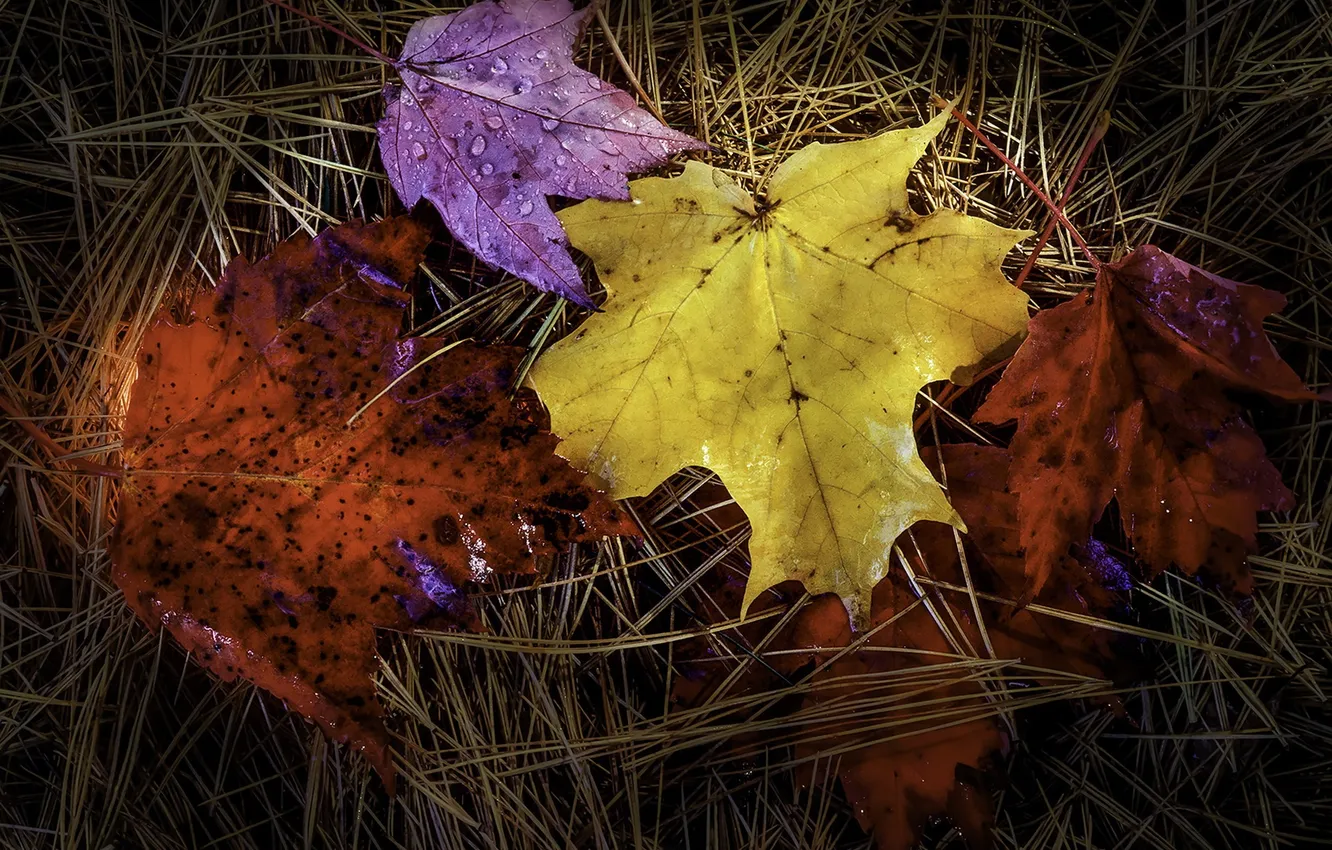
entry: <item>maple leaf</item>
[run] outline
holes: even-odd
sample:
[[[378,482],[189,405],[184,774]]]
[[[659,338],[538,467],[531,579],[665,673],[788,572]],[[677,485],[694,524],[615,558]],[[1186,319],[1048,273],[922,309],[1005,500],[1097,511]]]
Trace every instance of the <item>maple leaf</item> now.
[[[393,770],[374,686],[376,626],[403,630],[432,612],[466,624],[463,585],[496,572],[534,572],[533,555],[553,553],[561,543],[635,531],[631,523],[552,451],[556,441],[532,416],[533,402],[509,402],[508,388],[523,351],[515,348],[458,346],[443,355],[438,341],[397,338],[407,294],[394,283],[410,278],[429,240],[426,230],[407,218],[366,225],[350,224],[286,242],[255,266],[239,258],[229,265],[216,292],[198,295],[188,324],[160,321],[144,338],[124,435],[126,471],[111,554],[115,578],[131,607],[150,626],[162,625],[206,666],[226,680],[244,676],[319,724],[331,737],[360,747],[391,789]]]
[[[873,591],[872,628],[861,650],[836,657],[854,638],[844,609],[831,594],[813,599],[771,636],[765,623],[750,622],[728,633],[764,650],[764,663],[749,662],[740,677],[708,659],[705,642],[682,645],[676,663],[684,667],[673,685],[673,698],[686,706],[700,706],[714,699],[769,690],[799,677],[801,666],[817,665],[809,686],[801,686],[806,732],[796,743],[802,783],[815,782],[814,759],[837,754],[837,775],[861,825],[872,832],[880,850],[905,850],[918,840],[921,826],[932,817],[948,814],[974,847],[983,845],[994,814],[983,771],[1007,739],[980,701],[982,692],[968,674],[937,667],[969,652],[985,657],[985,644],[966,593],[940,591],[966,583],[952,526],[927,521],[916,526],[898,542],[934,606],[938,619],[925,606],[903,571],[895,568]],[[1108,632],[1055,614],[1105,615],[1120,605],[1117,591],[1124,588],[1125,568],[1096,543],[1079,559],[1068,558],[1061,566],[1062,581],[1047,588],[1032,606],[1014,607],[1026,583],[1017,529],[1017,498],[1004,488],[1010,461],[1004,449],[970,444],[923,448],[920,455],[937,478],[946,470],[949,498],[970,529],[963,539],[973,581],[986,597],[1008,601],[980,606],[995,659],[1018,659],[1034,677],[1053,680],[1055,672],[1100,679],[1120,667]],[[740,593],[728,582],[709,590],[723,620],[739,614]],[[940,631],[939,620],[950,624],[951,638]],[[781,604],[771,593],[759,605]]]
[[[984,844],[993,818],[991,798],[977,780],[1008,742],[983,700],[981,689],[965,669],[929,669],[956,659],[956,653],[898,570],[875,588],[873,629],[864,651],[847,654],[815,673],[806,708],[840,720],[823,722],[818,738],[801,740],[796,746],[795,759],[806,762],[798,778],[807,785],[814,780],[813,757],[825,752],[838,753],[837,774],[859,824],[872,833],[879,850],[907,850],[919,841],[921,829],[930,818],[948,814],[974,847]],[[825,598],[808,607],[804,616],[842,624],[841,646],[849,645],[852,635],[844,612]]]
[[[796,578],[812,593],[837,592],[863,625],[873,587],[886,573],[891,543],[914,521],[931,519],[962,525],[917,454],[910,420],[917,392],[927,382],[954,377],[1023,332],[1027,317],[1026,297],[1005,282],[998,266],[1021,234],[946,209],[921,218],[907,207],[906,175],[948,117],[943,113],[924,126],[837,145],[812,144],[792,156],[773,174],[762,209],[722,171],[691,161],[680,178],[635,180],[632,205],[587,201],[560,213],[575,246],[592,257],[611,297],[574,335],[558,342],[538,360],[530,378],[551,413],[560,453],[608,481],[616,497],[645,494],[679,468],[697,464],[716,471],[751,521],[753,566],[745,596],[745,610],[763,589]]]
[[[1262,442],[1226,393],[1237,390],[1293,401],[1317,398],[1279,357],[1262,329],[1263,318],[1285,306],[1285,297],[1263,288],[1230,281],[1183,262],[1151,245],[1099,270],[1095,289],[1032,318],[1030,335],[974,418],[991,424],[1017,419],[1009,486],[1020,495],[1019,518],[1031,594],[1040,590],[1072,545],[1082,544],[1112,498],[1117,500],[1124,525],[1139,557],[1156,573],[1173,564],[1192,575],[1205,565],[1216,578],[1243,593],[1252,588],[1244,553],[1256,547],[1257,511],[1291,508],[1294,499],[1266,455]]]
[[[831,594],[814,598],[772,636],[769,622],[749,622],[728,632],[732,639],[763,647],[763,661],[750,660],[737,678],[731,667],[720,666],[705,640],[681,645],[674,661],[682,674],[671,684],[674,703],[691,708],[788,687],[813,665],[818,668],[807,684],[801,682],[798,699],[771,702],[769,710],[781,717],[793,712],[804,720],[795,742],[796,780],[804,788],[832,777],[816,767],[816,760],[836,757],[836,775],[861,826],[872,834],[880,850],[905,850],[916,843],[923,823],[947,813],[970,840],[982,839],[992,818],[990,798],[977,780],[1006,740],[982,703],[982,692],[965,671],[929,667],[947,664],[957,657],[897,569],[876,587],[873,597],[873,632],[863,650],[832,659],[854,639],[845,607]],[[720,622],[739,615],[742,590],[729,581],[711,591]],[[772,744],[771,733],[739,732],[730,742],[742,754]],[[756,602],[756,611],[782,603],[770,593]]]
[[[568,250],[566,236],[545,197],[627,199],[626,174],[659,166],[670,154],[707,146],[658,122],[625,93],[573,64],[573,46],[593,9],[574,10],[568,0],[486,0],[456,13],[419,20],[408,33],[398,65],[404,86],[386,91],[387,109],[378,127],[382,158],[392,186],[408,207],[426,197],[439,211],[450,232],[479,259],[586,307],[592,307]]]

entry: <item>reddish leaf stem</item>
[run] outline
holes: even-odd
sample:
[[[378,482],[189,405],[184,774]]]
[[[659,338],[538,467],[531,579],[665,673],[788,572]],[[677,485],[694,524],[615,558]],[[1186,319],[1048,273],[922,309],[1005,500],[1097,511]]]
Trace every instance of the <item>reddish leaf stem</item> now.
[[[1063,210],[1071,196],[1072,192],[1096,147],[1106,134],[1110,123],[1110,115],[1108,111],[1102,111],[1088,138],[1059,200],[1059,209]],[[1020,289],[1033,269],[1039,255],[1051,237],[1058,220],[1052,216],[1047,223],[1040,237],[1027,258],[1026,262],[1014,281],[1014,286]]]
[[[387,65],[393,66],[397,64],[388,56],[367,43],[355,37],[317,17],[303,11],[296,7],[281,0],[266,0],[271,4],[286,10],[342,38],[377,60]]]
[[[1061,214],[1092,154],[1107,132],[1110,124],[1109,112],[1102,112],[1088,137],[1080,156],[1060,197],[1057,213]],[[1014,280],[1014,286],[1021,289],[1030,273],[1040,252],[1048,242],[1061,218],[1052,215],[1022,269]],[[930,419],[936,407],[945,407],[967,387],[950,384],[943,389],[934,403],[917,417],[913,425],[913,430],[920,430]],[[976,376],[978,380],[1000,370],[1012,359],[1008,358]],[[999,152],[991,146],[989,147],[1022,177],[1021,172]],[[986,141],[979,131],[973,129],[982,140]],[[970,123],[962,119],[970,128]]]
[[[1075,227],[1066,217],[1061,210],[1035,182],[1030,178],[1009,158],[973,123],[958,109],[936,95],[933,100],[937,108],[948,108],[956,119],[977,137],[987,149],[1009,168],[1046,206],[1058,222],[1063,225],[1081,249],[1094,269],[1099,269],[1101,263],[1094,255]]]
[[[0,395],[0,407],[11,419],[16,424],[36,442],[56,459],[61,460],[85,472],[103,477],[118,478],[122,477],[121,472],[109,466],[80,457],[69,457],[70,452],[58,444],[38,426],[31,421],[24,410],[15,403]]]

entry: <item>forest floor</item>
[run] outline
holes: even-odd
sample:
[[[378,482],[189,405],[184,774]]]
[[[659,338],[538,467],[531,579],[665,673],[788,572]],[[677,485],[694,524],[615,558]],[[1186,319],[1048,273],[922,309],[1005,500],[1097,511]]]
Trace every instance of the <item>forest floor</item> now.
[[[545,584],[488,587],[481,597],[489,634],[383,635],[380,692],[389,712],[404,789],[389,799],[360,758],[249,685],[219,682],[134,618],[110,578],[106,548],[116,514],[117,482],[56,464],[17,426],[0,425],[0,846],[8,848],[869,847],[841,791],[796,788],[793,744],[817,724],[794,723],[758,746],[732,747],[754,715],[742,701],[720,710],[681,710],[671,703],[673,633],[692,630],[710,641],[719,666],[751,662],[725,621],[703,627],[715,571],[743,574],[745,532],[709,472],[689,469],[631,506],[646,540],[580,548],[556,560]],[[609,0],[579,47],[579,63],[631,92],[635,82],[672,125],[713,145],[704,157],[755,190],[787,155],[807,143],[844,141],[929,118],[934,93],[957,101],[1016,164],[1057,196],[1103,110],[1113,121],[1067,204],[1067,213],[1103,260],[1150,242],[1213,272],[1283,292],[1290,303],[1267,327],[1282,355],[1311,386],[1328,385],[1332,311],[1332,12],[1314,0],[1164,4],[1097,2],[866,3],[861,0]],[[344,40],[262,0],[161,3],[24,0],[0,6],[0,242],[1,394],[77,455],[115,465],[137,343],[161,308],[179,308],[238,254],[257,259],[290,235],[403,211],[384,178],[373,131],[390,71]],[[1122,715],[1086,698],[1005,717],[1013,743],[1000,772],[996,846],[1008,848],[1271,848],[1328,844],[1332,804],[1332,571],[1330,563],[1332,436],[1317,405],[1255,407],[1251,414],[1299,506],[1263,519],[1255,596],[1239,606],[1206,584],[1171,573],[1131,591],[1130,624],[1148,634],[1131,646],[1142,675],[1117,691]],[[585,314],[485,267],[442,242],[421,281],[409,332],[502,341],[540,351]],[[1011,172],[953,122],[911,179],[916,209],[956,208],[1013,228],[1040,230],[1048,214]],[[413,21],[445,9],[427,3],[317,0],[301,7],[393,55]],[[1059,229],[1040,255],[1026,290],[1045,308],[1091,284],[1087,260]],[[993,439],[939,413],[943,438]],[[927,831],[928,847],[962,846],[944,823]],[[1022,267],[1031,239],[1009,256],[1008,273]]]

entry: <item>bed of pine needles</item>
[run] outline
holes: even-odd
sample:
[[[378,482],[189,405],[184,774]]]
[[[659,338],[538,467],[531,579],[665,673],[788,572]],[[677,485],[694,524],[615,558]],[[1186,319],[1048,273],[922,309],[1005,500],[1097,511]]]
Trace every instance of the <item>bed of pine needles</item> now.
[[[745,527],[718,521],[706,471],[685,471],[632,507],[648,538],[581,548],[557,559],[542,586],[490,586],[482,603],[489,634],[383,635],[381,688],[400,756],[402,792],[390,800],[360,758],[249,685],[220,683],[134,619],[110,580],[105,547],[116,515],[116,483],[56,464],[13,423],[0,428],[0,846],[7,848],[797,848],[870,847],[840,791],[795,788],[791,741],[819,728],[763,721],[758,696],[683,711],[668,702],[673,653],[682,639],[708,631],[719,665],[759,663],[727,623],[707,627],[706,570],[742,568]],[[608,0],[579,48],[584,65],[652,101],[672,125],[712,143],[711,159],[754,187],[800,145],[846,140],[928,118],[932,93],[954,98],[1023,169],[1057,196],[1101,111],[1114,123],[1073,193],[1067,212],[1103,259],[1150,241],[1212,271],[1286,292],[1291,304],[1268,328],[1286,359],[1314,386],[1328,384],[1332,279],[1332,14],[1321,1],[876,3],[859,0]],[[137,3],[130,0],[21,0],[0,4],[0,304],[4,361],[0,391],[75,454],[115,465],[137,341],[161,305],[178,306],[240,253],[258,259],[279,240],[345,220],[401,212],[384,178],[373,136],[387,70],[343,40],[261,0]],[[1319,406],[1257,408],[1253,416],[1300,506],[1264,520],[1256,596],[1238,607],[1200,583],[1171,574],[1132,592],[1135,663],[1142,669],[1119,718],[1084,696],[1112,688],[1073,679],[995,707],[1016,738],[998,788],[997,846],[1008,848],[1270,848],[1332,844],[1332,726],[1329,438]],[[479,266],[444,242],[421,277],[412,332],[512,342],[537,352],[581,318],[552,298]],[[952,206],[1009,226],[1041,229],[1047,214],[1011,173],[954,122],[912,179],[917,210]],[[393,55],[412,22],[445,6],[380,0],[298,0],[304,9]],[[1053,304],[1090,283],[1088,263],[1057,230],[1027,287],[1039,305]],[[944,438],[968,437],[950,410],[934,410]],[[962,846],[945,823],[927,830],[930,847]],[[974,659],[977,676],[1017,676],[995,661]],[[813,766],[820,775],[835,771],[835,752]]]

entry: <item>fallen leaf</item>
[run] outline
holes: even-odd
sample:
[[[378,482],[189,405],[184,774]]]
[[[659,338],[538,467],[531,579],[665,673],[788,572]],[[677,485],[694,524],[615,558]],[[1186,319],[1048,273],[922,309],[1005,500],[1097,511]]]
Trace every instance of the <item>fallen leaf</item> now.
[[[815,674],[805,710],[821,712],[826,718],[817,728],[817,737],[804,737],[796,747],[796,759],[807,760],[799,776],[806,785],[813,781],[813,757],[837,756],[837,775],[860,825],[872,834],[879,850],[906,850],[916,844],[928,819],[944,815],[951,817],[973,847],[985,846],[993,819],[993,801],[978,779],[1008,742],[985,702],[975,674],[965,667],[946,668],[958,655],[900,572],[896,570],[875,589],[873,631],[863,649],[843,656]],[[802,616],[847,622],[845,613],[828,596],[812,604]],[[850,626],[844,626],[843,647],[851,641]]]
[[[931,818],[948,815],[973,847],[986,846],[994,812],[984,773],[1007,739],[983,703],[980,685],[966,667],[948,668],[958,657],[988,657],[968,594],[957,591],[967,585],[952,526],[926,521],[898,541],[931,604],[951,629],[947,637],[901,568],[894,569],[874,590],[871,629],[860,650],[837,657],[855,638],[842,605],[830,594],[813,599],[772,636],[769,623],[749,623],[726,632],[763,651],[747,662],[740,677],[699,648],[685,645],[672,695],[685,706],[771,690],[799,680],[801,670],[815,669],[802,704],[793,707],[805,721],[795,752],[803,785],[817,782],[815,759],[838,758],[836,774],[862,827],[872,832],[879,850],[905,850],[919,839],[921,827]],[[1025,584],[1016,520],[1017,498],[1004,489],[1010,459],[1003,449],[971,445],[947,445],[920,452],[936,477],[946,470],[949,498],[970,529],[962,540],[974,586],[987,597],[980,607],[994,658],[1021,661],[1022,671],[1039,680],[1069,682],[1069,675],[1100,679],[1119,667],[1108,631],[1057,614],[1104,617],[1119,606],[1126,569],[1096,542],[1081,561],[1070,558],[1061,564],[1060,575],[1031,606],[1016,607]],[[711,593],[722,619],[738,617],[740,594],[726,581]],[[763,743],[741,736],[735,742],[741,749]],[[1088,688],[1088,695],[1107,696],[1103,690]],[[780,604],[767,593],[763,605]]]
[[[1294,499],[1266,455],[1261,441],[1227,393],[1238,390],[1296,402],[1317,397],[1279,357],[1262,329],[1263,319],[1286,304],[1283,296],[1263,288],[1225,280],[1148,245],[1099,271],[1095,289],[1032,318],[1031,334],[974,418],[993,423],[1018,420],[1009,485],[1019,496],[1019,516],[1030,593],[1038,592],[1072,547],[1084,543],[1109,502],[1116,499],[1125,528],[1140,559],[1156,574],[1174,564],[1190,575],[1206,565],[1212,577],[1242,593],[1252,588],[1244,553],[1256,547],[1257,511],[1291,508]]]
[[[955,609],[954,618],[970,648],[982,650],[988,637],[994,657],[1020,659],[1025,666],[1098,679],[1115,678],[1124,665],[1114,653],[1112,633],[1054,613],[1104,618],[1123,606],[1122,594],[1130,589],[1127,567],[1100,541],[1092,539],[1060,561],[1052,579],[1028,605],[1025,596],[1027,585],[1018,518],[1018,498],[1006,488],[1011,462],[1007,450],[965,443],[922,448],[923,459],[938,479],[946,473],[949,499],[968,527],[961,540],[974,587],[989,598],[978,601],[987,627],[982,637],[969,596],[950,589],[944,594]],[[959,589],[967,585],[953,528],[937,523],[920,523],[901,542],[914,571],[928,587],[927,579]]]
[[[611,297],[575,334],[558,342],[539,359],[530,377],[552,415],[560,453],[606,480],[617,498],[645,494],[678,469],[695,464],[715,470],[752,522],[752,566],[744,609],[763,591],[787,579],[800,580],[810,593],[834,592],[844,599],[859,624],[867,622],[871,590],[887,571],[889,548],[902,530],[921,519],[961,524],[917,454],[910,421],[918,389],[927,382],[956,377],[1020,334],[1027,321],[1026,297],[1005,282],[998,266],[1021,234],[945,209],[921,218],[907,207],[906,176],[948,117],[942,114],[926,125],[840,145],[810,144],[776,170],[760,206],[720,170],[692,161],[680,178],[635,180],[632,205],[588,201],[560,213],[574,245],[592,258]]]
[[[795,738],[796,779],[803,788],[830,777],[822,769],[834,758],[836,775],[862,828],[872,832],[880,850],[903,850],[914,845],[926,820],[947,813],[973,839],[982,839],[992,817],[990,795],[977,788],[977,777],[1006,742],[983,703],[980,688],[965,668],[947,668],[957,657],[897,569],[875,589],[872,626],[876,628],[862,650],[833,658],[854,639],[845,607],[831,594],[814,598],[773,635],[771,621],[750,621],[726,634],[762,651],[734,653],[745,665],[738,676],[702,642],[681,644],[675,662],[681,674],[673,683],[672,698],[677,705],[692,708],[786,688],[815,672],[793,699],[774,699],[762,718],[746,707],[746,725],[789,715],[800,722]],[[724,622],[740,615],[741,589],[726,581],[711,594],[720,609],[706,621]],[[772,729],[751,734],[742,727],[729,743],[741,754],[773,745]],[[765,594],[755,609],[781,604],[773,594]]]
[[[592,307],[567,248],[567,239],[545,197],[627,199],[626,174],[661,165],[670,154],[707,146],[665,126],[635,104],[634,98],[573,64],[573,46],[593,9],[574,10],[568,0],[485,0],[452,14],[421,19],[409,30],[399,62],[402,85],[386,91],[387,110],[378,127],[382,159],[393,187],[409,208],[424,196],[437,208],[452,234],[481,260],[586,307]]]
[[[405,629],[430,613],[464,625],[470,618],[462,587],[496,573],[532,573],[535,555],[553,553],[562,543],[636,531],[628,519],[553,452],[555,440],[532,416],[533,405],[507,399],[521,349],[460,345],[445,352],[436,340],[398,338],[407,295],[396,283],[410,278],[428,242],[428,232],[408,218],[366,225],[350,224],[286,242],[255,266],[239,258],[229,265],[217,291],[196,297],[190,323],[158,322],[142,343],[124,434],[124,486],[111,553],[115,579],[135,612],[152,627],[163,626],[204,665],[226,680],[244,676],[319,724],[330,737],[359,747],[392,788],[393,769],[375,688],[375,627]]]

